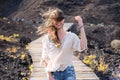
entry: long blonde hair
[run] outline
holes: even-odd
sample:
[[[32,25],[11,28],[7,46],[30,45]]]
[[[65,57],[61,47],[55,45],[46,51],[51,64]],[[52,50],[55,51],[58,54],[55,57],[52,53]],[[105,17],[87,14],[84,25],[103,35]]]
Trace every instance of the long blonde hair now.
[[[53,33],[48,35],[50,35],[50,38],[56,47],[59,48],[61,45],[61,43],[58,37],[57,33],[57,29],[55,28],[55,24],[58,22],[63,20],[64,18],[64,13],[62,12],[63,11],[57,8],[52,8],[50,9],[46,12],[43,14],[44,21],[42,25],[38,28],[38,32],[39,30],[40,34],[47,33],[47,30],[51,30],[52,32]]]

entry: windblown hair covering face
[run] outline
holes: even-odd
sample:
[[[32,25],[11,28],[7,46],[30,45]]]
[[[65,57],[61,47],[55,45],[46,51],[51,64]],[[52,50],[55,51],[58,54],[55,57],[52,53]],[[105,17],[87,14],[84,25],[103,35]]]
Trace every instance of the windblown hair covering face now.
[[[56,47],[59,48],[61,45],[61,43],[58,37],[57,33],[57,29],[55,28],[55,24],[58,22],[62,21],[64,18],[64,13],[62,12],[63,11],[57,8],[51,8],[43,14],[43,20],[44,18],[43,24],[41,24],[38,28],[38,32],[41,34],[47,33],[48,30],[52,31],[51,35],[50,33],[49,36],[50,38]]]

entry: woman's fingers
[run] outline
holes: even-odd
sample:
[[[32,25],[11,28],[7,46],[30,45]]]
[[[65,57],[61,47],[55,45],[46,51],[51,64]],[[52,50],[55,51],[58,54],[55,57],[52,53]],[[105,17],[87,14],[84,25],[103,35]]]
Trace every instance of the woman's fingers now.
[[[83,21],[81,17],[82,16],[75,16],[75,19],[78,23],[80,27],[83,26]]]
[[[78,21],[82,21],[82,20],[81,16],[75,16],[75,20]]]

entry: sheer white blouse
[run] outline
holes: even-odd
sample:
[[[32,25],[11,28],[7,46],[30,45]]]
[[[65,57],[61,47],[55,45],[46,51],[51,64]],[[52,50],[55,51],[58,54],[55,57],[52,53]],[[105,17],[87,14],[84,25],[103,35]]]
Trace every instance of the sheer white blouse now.
[[[60,48],[56,48],[50,39],[48,35],[48,34],[44,36],[43,40],[42,41],[42,47],[43,45],[42,51],[42,55],[41,57],[42,61],[46,61],[48,64],[46,68],[46,71],[51,72],[58,71],[62,71],[66,69],[68,65],[69,66],[73,65],[72,59],[73,51],[77,51],[81,52],[80,45],[80,41],[79,37],[75,34],[71,32],[67,32],[63,39],[61,43],[62,43]]]

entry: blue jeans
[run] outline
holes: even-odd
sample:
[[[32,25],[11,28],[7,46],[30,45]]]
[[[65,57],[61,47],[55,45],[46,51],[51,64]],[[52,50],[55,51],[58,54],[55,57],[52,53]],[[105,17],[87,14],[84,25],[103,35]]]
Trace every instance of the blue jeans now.
[[[75,71],[73,66],[68,66],[64,71],[60,71],[52,72],[53,76],[54,76],[55,80],[76,80],[76,78]]]

